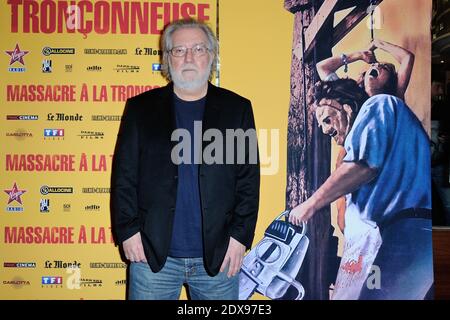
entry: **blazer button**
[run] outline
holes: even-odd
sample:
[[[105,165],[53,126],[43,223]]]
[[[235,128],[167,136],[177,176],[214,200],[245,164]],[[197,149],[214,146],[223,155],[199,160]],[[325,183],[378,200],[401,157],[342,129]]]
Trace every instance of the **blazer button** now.
[[[170,209],[172,212],[175,211],[175,207],[171,207]]]
[[[174,180],[177,180],[178,179],[178,175],[175,175],[174,178]]]

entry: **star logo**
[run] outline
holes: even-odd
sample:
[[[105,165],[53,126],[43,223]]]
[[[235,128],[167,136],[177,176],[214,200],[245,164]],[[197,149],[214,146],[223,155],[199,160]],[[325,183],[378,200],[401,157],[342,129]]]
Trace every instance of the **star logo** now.
[[[22,205],[22,203],[21,196],[27,191],[25,190],[19,190],[19,188],[17,186],[16,182],[15,182],[12,189],[6,190],[3,191],[9,195],[8,204],[9,204],[14,201],[16,201],[20,204]]]
[[[18,44],[17,43],[13,51],[5,51],[5,53],[9,55],[11,58],[9,65],[11,65],[16,62],[18,62],[22,64],[23,65],[25,65],[23,58],[25,55],[29,53],[29,51],[21,51]]]

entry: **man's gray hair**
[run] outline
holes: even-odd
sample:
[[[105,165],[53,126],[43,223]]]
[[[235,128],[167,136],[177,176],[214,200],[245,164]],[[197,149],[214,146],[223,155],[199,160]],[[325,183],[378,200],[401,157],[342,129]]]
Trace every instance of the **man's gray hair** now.
[[[187,18],[189,19],[184,19],[175,21],[171,23],[166,26],[162,35],[160,45],[162,52],[162,61],[161,70],[164,77],[169,81],[171,81],[171,77],[169,67],[169,59],[170,51],[173,47],[172,38],[174,32],[180,29],[189,28],[196,28],[202,30],[205,34],[207,36],[208,42],[207,46],[212,55],[212,60],[211,71],[209,77],[210,79],[213,73],[216,69],[217,62],[218,58],[218,41],[216,37],[211,29],[206,23],[196,20],[192,18]]]

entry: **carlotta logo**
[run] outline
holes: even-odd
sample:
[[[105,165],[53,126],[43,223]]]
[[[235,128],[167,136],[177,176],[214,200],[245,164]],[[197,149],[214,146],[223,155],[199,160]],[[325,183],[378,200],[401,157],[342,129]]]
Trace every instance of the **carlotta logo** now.
[[[8,201],[6,209],[7,212],[21,212],[24,210],[21,196],[25,193],[26,193],[26,190],[20,189],[18,187],[16,182],[14,182],[13,188],[4,190],[5,193],[9,195]],[[11,203],[15,203],[15,202],[19,204],[21,206],[10,206]]]

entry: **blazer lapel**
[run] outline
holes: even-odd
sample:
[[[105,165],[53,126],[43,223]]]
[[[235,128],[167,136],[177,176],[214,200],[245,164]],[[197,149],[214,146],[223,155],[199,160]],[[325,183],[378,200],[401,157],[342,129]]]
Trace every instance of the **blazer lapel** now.
[[[219,123],[220,106],[220,102],[218,98],[216,87],[209,83],[208,84],[208,90],[206,98],[205,108],[202,125],[202,137],[204,132],[208,129],[213,128],[217,128]]]

